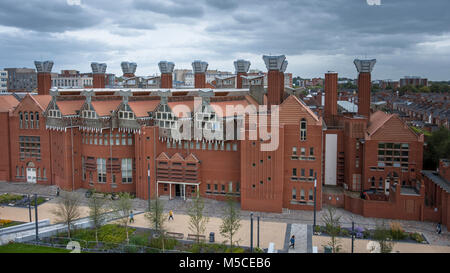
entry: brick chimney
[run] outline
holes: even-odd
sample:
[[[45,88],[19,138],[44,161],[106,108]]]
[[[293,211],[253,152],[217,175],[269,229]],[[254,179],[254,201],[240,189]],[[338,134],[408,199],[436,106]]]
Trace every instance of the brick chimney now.
[[[166,88],[168,89],[173,88],[173,81],[172,76],[173,78],[173,72],[175,64],[172,62],[162,61],[158,63],[158,64],[161,74],[161,88]]]
[[[37,72],[38,94],[41,95],[49,95],[49,92],[52,85],[51,76],[51,72],[53,65],[53,61],[34,61],[35,64]]]
[[[282,103],[284,96],[284,73],[287,67],[288,61],[287,63],[285,55],[277,56],[268,56],[264,55],[263,58],[264,61],[268,70],[268,86],[267,90],[268,104],[268,109],[270,109],[272,105],[279,105]]]
[[[243,60],[242,59],[234,62],[234,64],[236,72],[236,88],[238,89],[242,89],[242,84],[243,80],[241,76],[247,76],[247,74],[251,64],[249,61]]]
[[[122,61],[121,66],[123,73],[123,77],[130,78],[135,77],[136,67],[137,69],[137,64],[135,63],[127,62],[123,62]]]
[[[369,118],[370,116],[371,89],[371,73],[376,62],[376,59],[368,60],[364,60],[354,59],[354,63],[359,74],[358,77],[358,114]]]
[[[325,94],[325,98],[324,117],[327,124],[331,125],[333,122],[334,118],[337,114],[337,100],[338,78],[338,73],[330,71],[327,71],[329,72],[325,74],[325,85],[324,90]]]
[[[194,87],[197,88],[206,88],[206,73],[208,65],[208,64],[209,63],[198,60],[195,60],[192,64],[194,76]]]
[[[92,62],[91,65],[93,76],[93,88],[105,88],[105,81],[106,83],[105,74],[107,66],[106,63],[100,63]]]

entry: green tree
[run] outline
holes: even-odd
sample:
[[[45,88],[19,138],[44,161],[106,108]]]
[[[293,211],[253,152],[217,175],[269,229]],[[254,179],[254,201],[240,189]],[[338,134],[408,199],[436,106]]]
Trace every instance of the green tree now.
[[[334,207],[328,206],[326,212],[322,217],[322,220],[325,224],[325,228],[326,232],[331,238],[330,242],[326,245],[331,247],[333,253],[337,253],[341,250],[342,246],[341,247],[340,241],[337,237],[340,233],[341,228],[340,226],[340,222],[341,216],[337,216],[336,214],[336,210]]]
[[[373,237],[376,242],[378,242],[380,248],[380,252],[383,253],[389,253],[392,251],[394,243],[392,240],[392,237],[390,229],[386,228],[384,224],[385,223],[381,224],[377,224],[374,233]]]
[[[89,200],[88,204],[89,210],[89,217],[93,223],[93,225],[95,232],[95,238],[98,245],[98,230],[102,225],[106,217],[106,214],[108,210],[107,207],[108,202],[106,198],[103,198],[98,195],[97,195],[94,190],[93,194]]]
[[[129,242],[128,227],[128,223],[131,210],[133,209],[131,197],[129,193],[123,193],[125,194],[121,195],[119,199],[114,201],[113,205],[117,218],[119,218],[118,222],[125,227],[127,245]]]
[[[427,86],[422,86],[419,88],[419,92],[422,93],[430,93],[430,88]]]
[[[164,251],[165,235],[165,225],[166,217],[164,213],[164,204],[157,196],[156,199],[151,201],[150,210],[148,210],[145,214],[146,219],[148,220],[152,229],[155,230],[156,234],[159,236],[159,240],[161,240],[162,246],[163,251]]]
[[[224,210],[224,216],[222,219],[222,223],[220,227],[220,233],[226,238],[230,241],[230,242],[231,254],[233,250],[233,243],[234,243],[233,239],[238,230],[240,229],[241,225],[240,212],[236,205],[236,203],[232,198],[231,196],[227,196],[227,205]]]
[[[68,237],[71,238],[71,226],[74,220],[75,220],[81,216],[80,207],[80,197],[74,192],[68,192],[62,191],[57,201],[56,208],[52,212],[56,217],[57,215],[58,220],[63,222],[67,225],[68,229]]]
[[[439,160],[445,158],[450,158],[450,130],[444,127],[440,127],[439,129],[434,132],[430,136],[426,138],[426,145],[424,149],[424,169],[436,169],[439,164]]]
[[[205,208],[204,200],[198,195],[196,195],[196,196],[192,201],[191,205],[188,208],[188,214],[190,218],[189,223],[189,229],[194,233],[197,235],[197,243],[200,243],[200,240],[199,235],[203,235],[206,229],[206,224],[208,223],[209,219],[205,214],[204,216],[204,206]]]

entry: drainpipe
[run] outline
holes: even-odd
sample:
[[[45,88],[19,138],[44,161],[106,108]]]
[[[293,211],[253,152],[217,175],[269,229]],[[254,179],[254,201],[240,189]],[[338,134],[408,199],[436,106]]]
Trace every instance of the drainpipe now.
[[[71,145],[72,167],[72,191],[76,190],[75,189],[74,184],[74,155],[73,138],[73,130],[72,117],[70,117],[71,127]]]

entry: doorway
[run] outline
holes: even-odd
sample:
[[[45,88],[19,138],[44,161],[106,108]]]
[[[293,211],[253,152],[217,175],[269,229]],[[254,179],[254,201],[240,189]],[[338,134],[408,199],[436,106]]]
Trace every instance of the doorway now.
[[[27,165],[26,171],[27,181],[29,183],[37,183],[36,170],[35,166],[33,162],[29,162]]]

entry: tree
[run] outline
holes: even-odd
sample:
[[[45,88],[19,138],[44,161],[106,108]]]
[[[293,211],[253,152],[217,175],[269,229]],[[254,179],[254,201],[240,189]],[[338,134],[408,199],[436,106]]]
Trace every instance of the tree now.
[[[205,234],[204,233],[206,229],[206,225],[209,220],[209,218],[203,214],[204,209],[205,205],[203,199],[198,195],[193,199],[192,203],[188,209],[188,214],[190,218],[189,225],[189,229],[194,233],[197,235],[197,243],[200,243],[200,239],[199,236],[203,234]]]
[[[392,238],[391,231],[385,227],[384,223],[382,224],[377,224],[376,229],[375,227],[374,235],[373,237],[378,244],[379,244],[381,254],[382,253],[389,253],[392,251],[394,243],[393,244]]]
[[[158,235],[160,240],[161,240],[163,252],[164,252],[165,230],[165,225],[166,217],[163,212],[164,208],[164,204],[157,196],[156,199],[152,201],[151,202],[150,209],[146,212],[145,216],[146,218],[150,223],[151,228],[155,230],[155,231]]]
[[[128,222],[130,213],[133,207],[132,208],[132,203],[131,198],[129,193],[124,193],[119,199],[113,202],[113,208],[114,206],[116,216],[119,218],[118,222],[124,226],[125,226],[127,244],[129,243],[128,226]]]
[[[225,214],[222,220],[222,223],[220,227],[220,232],[225,238],[229,239],[230,243],[231,251],[232,253],[233,245],[233,240],[234,236],[240,228],[241,226],[240,219],[240,215],[239,211],[236,207],[236,203],[232,198],[231,196],[227,196],[227,205],[224,210],[224,214]]]
[[[107,199],[97,196],[94,191],[91,198],[90,198],[88,203],[89,211],[89,217],[93,223],[93,226],[95,230],[95,238],[98,245],[98,229],[100,228],[104,221],[106,216],[106,212],[109,210],[106,208],[107,202],[108,204]]]
[[[56,208],[51,212],[61,221],[67,224],[68,230],[68,237],[71,238],[71,226],[74,220],[80,217],[81,213],[80,212],[80,198],[76,193],[72,192],[61,192]]]
[[[325,228],[328,235],[330,235],[331,239],[331,240],[327,245],[331,247],[333,253],[337,253],[341,250],[342,246],[341,247],[340,241],[337,237],[340,233],[340,220],[341,216],[336,216],[336,209],[328,205],[326,213],[322,216],[322,219],[325,224]]]
[[[436,169],[438,166],[440,158],[441,159],[450,157],[450,130],[444,127],[440,127],[437,131],[433,132],[431,136],[426,138],[426,145],[424,149],[424,169]]]

